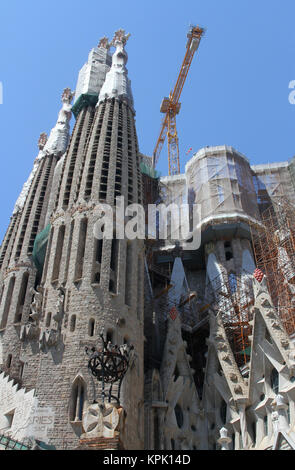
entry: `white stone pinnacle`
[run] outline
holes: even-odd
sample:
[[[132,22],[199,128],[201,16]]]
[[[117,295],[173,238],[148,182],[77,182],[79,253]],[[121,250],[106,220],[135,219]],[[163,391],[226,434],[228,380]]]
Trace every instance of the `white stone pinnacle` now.
[[[110,43],[117,48],[112,57],[112,66],[109,72],[107,73],[105,81],[101,89],[99,96],[98,104],[107,98],[119,97],[126,98],[133,109],[133,99],[131,90],[130,81],[128,78],[128,72],[126,66],[128,60],[128,56],[124,48],[125,45],[130,35],[125,35],[125,30],[118,30],[115,34],[113,41]]]

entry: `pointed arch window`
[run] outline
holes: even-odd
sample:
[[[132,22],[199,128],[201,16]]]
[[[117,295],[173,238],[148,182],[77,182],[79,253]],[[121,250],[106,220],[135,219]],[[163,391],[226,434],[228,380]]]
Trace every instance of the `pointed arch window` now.
[[[82,421],[86,398],[86,384],[84,380],[79,376],[74,382],[72,386],[70,406],[70,421],[75,422]]]

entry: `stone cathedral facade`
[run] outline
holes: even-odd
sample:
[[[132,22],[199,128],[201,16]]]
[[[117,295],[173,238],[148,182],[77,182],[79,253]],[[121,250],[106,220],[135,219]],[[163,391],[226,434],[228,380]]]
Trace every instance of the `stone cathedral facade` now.
[[[185,174],[158,179],[151,166],[150,158],[141,154],[137,140],[134,103],[126,65],[128,57],[125,48],[129,36],[119,29],[110,44],[106,37],[90,52],[87,63],[80,70],[75,94],[68,87],[62,93],[62,106],[50,135],[40,134],[39,151],[30,174],[15,205],[0,253],[0,448],[20,444],[31,449],[161,449],[166,450],[261,449],[295,449],[295,362],[294,331],[287,328],[272,294],[267,275],[257,268],[251,231],[263,226],[261,214],[266,205],[276,208],[276,198],[289,198],[291,208],[295,200],[293,161],[269,165],[251,166],[247,158],[229,146],[208,147],[199,151],[186,165]],[[122,195],[126,205],[195,201],[200,207],[197,229],[202,233],[200,246],[190,251],[171,239],[159,244],[137,238],[118,237],[118,233],[130,220],[129,215],[113,226],[111,237],[105,237],[101,204],[113,209]],[[94,363],[103,347],[119,377],[122,371],[115,361],[128,353],[128,365],[121,382],[114,380],[111,389],[105,370],[101,381],[92,375],[86,350],[97,351],[91,356]],[[293,253],[287,253],[281,245],[278,269],[288,271],[284,286],[293,294]],[[73,114],[76,120],[71,133],[69,124]]]

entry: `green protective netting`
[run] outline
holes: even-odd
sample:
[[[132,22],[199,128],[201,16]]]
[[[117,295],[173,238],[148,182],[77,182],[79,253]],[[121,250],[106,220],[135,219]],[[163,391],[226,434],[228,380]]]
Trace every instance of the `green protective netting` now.
[[[95,106],[98,100],[98,96],[99,95],[95,94],[85,93],[87,94],[81,94],[77,100],[72,107],[72,111],[76,119],[80,112],[84,107],[93,106]]]
[[[238,353],[238,354],[243,355],[245,354],[246,355],[250,356],[251,354],[251,348],[250,346],[248,347],[243,350],[239,352]]]
[[[33,253],[33,255],[32,253],[34,263],[39,273],[41,274],[43,270],[43,266],[44,264],[47,246],[49,234],[50,232],[51,226],[49,223],[36,237],[34,242]]]
[[[148,165],[143,162],[140,163],[140,168],[141,172],[151,177],[152,178],[159,178],[160,175],[159,174],[154,168],[149,165]]]

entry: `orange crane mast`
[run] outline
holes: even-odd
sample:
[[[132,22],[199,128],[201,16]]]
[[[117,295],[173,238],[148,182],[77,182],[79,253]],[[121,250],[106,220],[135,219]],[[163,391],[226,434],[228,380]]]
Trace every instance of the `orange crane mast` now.
[[[188,74],[193,57],[199,46],[201,38],[205,30],[198,26],[192,26],[187,35],[188,39],[186,47],[186,52],[174,90],[170,92],[169,98],[165,97],[162,102],[160,111],[165,114],[162,123],[160,132],[153,154],[153,167],[155,168],[167,134],[168,148],[168,153],[169,175],[175,175],[180,173],[178,136],[176,125],[176,116],[179,112],[181,104],[179,102],[180,97],[186,78]]]

